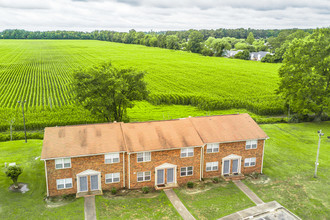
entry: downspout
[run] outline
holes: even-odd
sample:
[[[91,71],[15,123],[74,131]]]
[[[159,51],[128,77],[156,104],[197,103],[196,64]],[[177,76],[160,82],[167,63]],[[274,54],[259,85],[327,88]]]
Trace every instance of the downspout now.
[[[264,140],[263,149],[262,160],[261,173],[262,175],[263,171],[262,173],[263,170],[263,166],[264,156],[265,142],[265,138]]]
[[[204,150],[204,146],[205,145],[201,146],[201,152],[200,167],[200,182],[202,180],[203,176],[203,158]]]
[[[130,188],[130,153],[128,153],[128,168],[129,166],[128,171],[128,178],[129,190]]]
[[[46,160],[44,160],[45,170],[46,184],[47,193],[47,197],[49,197],[48,181],[47,170],[46,164]]]
[[[123,186],[125,189],[125,152],[123,152]]]

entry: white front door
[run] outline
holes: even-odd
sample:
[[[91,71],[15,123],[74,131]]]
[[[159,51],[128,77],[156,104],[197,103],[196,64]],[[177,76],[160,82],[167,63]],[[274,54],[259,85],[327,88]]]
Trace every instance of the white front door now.
[[[168,168],[167,171],[167,183],[174,183],[174,168]]]
[[[157,172],[157,185],[164,184],[164,169],[158,169]]]
[[[80,192],[84,192],[88,191],[88,181],[87,176],[80,176],[79,179],[79,183],[80,187],[79,190]]]
[[[98,175],[92,175],[90,176],[91,186],[91,191],[95,190],[99,190],[98,183]]]
[[[229,174],[230,172],[230,160],[224,160],[224,163],[223,174]]]

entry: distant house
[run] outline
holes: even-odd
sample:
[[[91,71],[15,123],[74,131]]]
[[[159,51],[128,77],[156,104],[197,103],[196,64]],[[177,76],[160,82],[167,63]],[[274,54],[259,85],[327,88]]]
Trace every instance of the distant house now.
[[[260,52],[250,52],[250,60],[261,61],[262,58],[266,56],[266,54],[270,54],[270,52],[262,51],[258,51]],[[224,56],[229,58],[230,57],[234,57],[238,52],[242,52],[244,50],[235,50],[237,51],[231,50],[228,50],[224,51]]]
[[[253,60],[258,61],[262,61],[260,60],[268,54],[270,54],[270,52],[262,51],[258,51],[260,52],[251,52],[250,55],[250,59]]]
[[[103,190],[109,190],[115,187],[132,189],[141,188],[145,186],[161,189],[168,187],[173,187],[204,178],[221,176],[227,179],[239,179],[252,172],[262,173],[264,147],[267,136],[252,118],[247,114],[195,117],[174,120],[133,123],[109,123],[45,128],[45,132],[41,158],[45,163],[45,171],[48,196],[53,196],[76,193],[77,197],[89,194],[102,194]]]

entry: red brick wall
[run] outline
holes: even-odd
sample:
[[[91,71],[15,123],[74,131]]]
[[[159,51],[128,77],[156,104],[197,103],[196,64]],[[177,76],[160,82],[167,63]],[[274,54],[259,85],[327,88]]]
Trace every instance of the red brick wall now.
[[[112,187],[121,188],[123,187],[123,153],[120,153],[120,163],[106,164],[104,162],[104,155],[89,156],[83,157],[79,157],[71,158],[71,168],[61,169],[55,169],[55,160],[46,160],[47,170],[48,185],[49,191],[49,196],[54,196],[66,194],[72,194],[77,192],[77,181],[76,176],[77,174],[89,169],[101,172],[101,186],[102,190],[110,190]],[[64,179],[66,178],[72,178],[73,187],[69,189],[65,189],[57,190],[56,179]],[[116,173],[120,172],[120,183],[115,183],[105,184],[105,174],[112,173]],[[88,176],[88,185],[90,188],[90,179]]]
[[[181,158],[180,154],[182,150],[167,150],[163,151],[151,152],[151,161],[147,162],[137,162],[137,154],[130,154],[130,185],[131,189],[138,188],[145,186],[154,187],[155,185],[155,167],[159,166],[165,163],[169,163],[172,164],[177,165],[177,170],[173,173],[176,174],[178,184],[183,184],[189,181],[196,180],[200,180],[200,164],[201,148],[197,146],[194,150],[194,157],[189,157]],[[151,171],[151,180],[144,182],[137,182],[137,172],[143,172],[146,171]],[[188,176],[180,177],[180,168],[189,166],[193,166],[193,176]],[[165,173],[165,181],[166,179],[166,171]]]
[[[246,174],[254,172],[256,172],[260,173],[261,171],[264,140],[260,140],[259,139],[258,144],[256,149],[252,149],[246,150],[245,147],[246,142],[245,141],[239,142],[225,143],[221,143],[219,148],[219,152],[217,153],[207,153],[206,151],[207,149],[205,144],[204,151],[204,157],[203,176],[206,177],[213,177],[220,176],[222,171],[222,158],[223,158],[232,154],[234,154],[242,157],[241,164],[241,173]],[[217,171],[206,171],[206,163],[209,162],[215,162],[218,161],[219,166]],[[256,157],[256,165],[252,167],[244,167],[244,162],[245,158],[250,158],[252,157]]]

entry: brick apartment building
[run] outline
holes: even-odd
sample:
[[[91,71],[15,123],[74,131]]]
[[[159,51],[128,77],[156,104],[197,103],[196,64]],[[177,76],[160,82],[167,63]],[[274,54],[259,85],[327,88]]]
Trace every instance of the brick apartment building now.
[[[237,178],[253,172],[262,173],[264,147],[267,136],[252,118],[247,114],[195,117],[173,120],[130,123],[111,123],[55,127],[46,128],[45,133],[41,159],[45,161],[45,167],[47,190],[47,195],[52,196],[76,193],[78,197],[87,194],[102,194],[102,190],[110,190],[112,187],[134,189],[145,186],[154,187],[158,189],[177,186],[185,183],[211,177]]]

